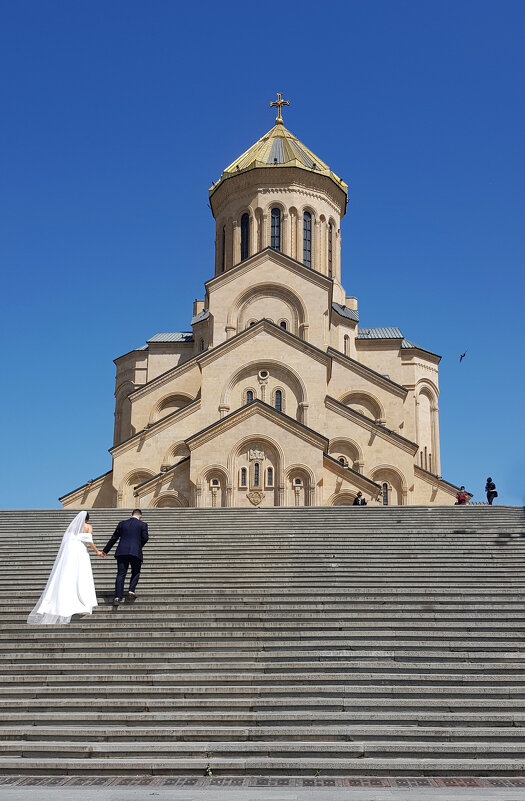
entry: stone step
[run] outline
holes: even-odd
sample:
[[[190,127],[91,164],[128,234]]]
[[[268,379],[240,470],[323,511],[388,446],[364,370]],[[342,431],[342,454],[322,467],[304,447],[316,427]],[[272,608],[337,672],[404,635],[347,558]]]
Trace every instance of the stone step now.
[[[475,758],[367,758],[298,758],[288,757],[282,758],[234,757],[202,759],[185,757],[156,759],[92,758],[88,761],[80,759],[16,758],[0,757],[0,772],[6,774],[27,773],[35,775],[83,775],[86,771],[91,774],[128,775],[163,774],[202,775],[208,764],[213,774],[221,773],[229,775],[312,775],[312,771],[318,771],[324,775],[345,775],[376,776],[384,774],[422,776],[426,775],[471,776],[480,771],[480,761]],[[518,758],[491,758],[482,760],[483,775],[513,776],[521,774],[525,766],[525,760]]]
[[[137,603],[111,608],[116,562],[91,559],[100,605],[91,616],[74,618],[70,626],[28,627],[24,621],[43,588],[65,528],[75,514],[64,510],[0,512],[0,539],[9,547],[16,536],[17,549],[4,560],[0,600],[0,741],[0,773],[204,773],[208,761],[216,773],[315,774],[473,775],[481,770],[488,775],[519,775],[525,763],[525,513],[522,508],[378,507],[364,510],[347,509],[147,510],[151,533]],[[126,510],[92,510],[96,542],[101,547]]]
[[[328,756],[339,759],[384,757],[391,758],[413,757],[422,758],[441,758],[452,757],[525,759],[525,744],[502,741],[494,743],[464,741],[447,743],[437,743],[431,740],[414,743],[395,743],[388,740],[366,741],[345,741],[325,742],[304,740],[250,741],[205,741],[141,743],[133,742],[113,743],[108,754],[108,744],[94,741],[78,742],[65,742],[58,740],[26,741],[2,741],[2,757],[18,757],[30,759],[52,759],[59,755],[63,758],[115,758],[128,759],[151,756],[156,759],[191,757],[206,761],[222,757],[251,756],[282,758],[289,756],[311,759]]]

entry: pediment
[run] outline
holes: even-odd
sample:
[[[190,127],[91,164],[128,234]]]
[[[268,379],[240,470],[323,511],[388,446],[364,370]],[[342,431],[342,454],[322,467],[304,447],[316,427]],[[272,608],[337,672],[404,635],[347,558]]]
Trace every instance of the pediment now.
[[[304,265],[300,262],[283,253],[268,247],[252,256],[206,282],[205,286],[207,292],[213,291],[220,286],[227,284],[242,275],[247,274],[254,270],[258,270],[263,265],[270,263],[282,270],[299,276],[307,281],[324,287],[330,291],[332,286],[332,279],[317,271]]]
[[[190,452],[225,432],[250,421],[250,428],[257,437],[257,428],[256,423],[257,419],[264,420],[266,429],[270,423],[270,427],[276,428],[277,436],[279,429],[291,433],[300,439],[319,449],[324,453],[328,450],[328,439],[317,432],[285,414],[276,410],[271,406],[257,399],[251,403],[240,408],[186,439]]]

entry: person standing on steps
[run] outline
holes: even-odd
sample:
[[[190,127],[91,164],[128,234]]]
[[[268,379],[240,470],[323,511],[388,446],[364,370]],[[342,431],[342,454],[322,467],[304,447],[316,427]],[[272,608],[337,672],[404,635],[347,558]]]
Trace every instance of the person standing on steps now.
[[[93,608],[97,606],[97,599],[90,560],[87,548],[89,547],[99,557],[104,556],[93,543],[92,527],[89,523],[89,513],[81,510],[70,523],[64,535],[46,586],[40,598],[26,620],[29,625],[63,625],[69,623],[73,614],[92,614]]]
[[[362,492],[358,490],[357,496],[354,498],[353,505],[360,506],[368,505],[366,499],[362,496]]]
[[[137,508],[133,510],[131,518],[119,522],[113,535],[106,545],[102,552],[102,556],[106,557],[115,543],[120,540],[115,553],[117,561],[117,575],[116,579],[114,605],[119,605],[124,596],[124,585],[128,569],[131,568],[131,575],[128,595],[128,599],[133,601],[136,597],[135,591],[139,580],[143,557],[142,549],[149,539],[147,523],[142,522],[142,511]]]
[[[487,494],[487,500],[489,505],[492,505],[494,498],[498,497],[498,492],[497,494],[496,486],[491,477],[488,477],[486,483],[485,490]]]

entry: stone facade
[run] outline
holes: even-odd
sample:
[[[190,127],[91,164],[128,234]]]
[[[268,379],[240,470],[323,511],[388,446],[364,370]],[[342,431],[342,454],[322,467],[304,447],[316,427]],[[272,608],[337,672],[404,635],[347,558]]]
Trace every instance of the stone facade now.
[[[210,202],[216,225],[214,277],[205,283],[205,299],[193,303],[192,331],[157,334],[143,346],[116,359],[115,426],[111,471],[60,498],[64,508],[195,506],[237,507],[350,504],[360,490],[370,503],[409,504],[453,504],[457,488],[440,477],[438,405],[438,365],[441,358],[407,340],[398,328],[360,329],[356,298],[347,296],[341,282],[341,221],[347,206],[347,185],[290,133],[278,118],[276,126],[233,164],[210,189]]]

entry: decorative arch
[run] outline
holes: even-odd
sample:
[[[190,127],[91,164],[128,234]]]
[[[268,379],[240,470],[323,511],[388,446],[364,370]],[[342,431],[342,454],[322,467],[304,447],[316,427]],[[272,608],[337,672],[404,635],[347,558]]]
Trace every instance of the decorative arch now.
[[[435,384],[429,379],[424,378],[418,381],[415,388],[415,396],[416,440],[420,449],[417,457],[419,466],[428,471],[436,474],[440,473],[439,446],[438,398],[439,392]]]
[[[284,486],[282,476],[284,461],[284,454],[281,446],[274,438],[266,434],[260,436],[255,433],[246,436],[239,440],[230,451],[227,462],[228,471],[230,475],[239,475],[242,468],[246,466],[248,479],[248,486],[234,486],[232,496],[232,506],[239,506],[246,502],[246,492],[251,489],[252,479],[252,466],[257,460],[247,463],[245,454],[249,449],[258,447],[263,449],[265,453],[264,458],[260,460],[260,476],[261,484],[259,489],[266,495],[262,505],[279,506],[284,505]],[[265,485],[268,466],[273,470],[271,486]]]
[[[161,463],[161,467],[166,468],[171,466],[182,459],[190,455],[189,449],[185,442],[182,440],[175,443],[167,450]]]
[[[118,493],[118,506],[122,508],[133,507],[135,504],[135,499],[134,488],[138,485],[147,480],[154,477],[155,473],[149,469],[141,468],[135,468],[127,473],[123,478],[120,485]]]
[[[353,505],[353,503],[357,493],[345,490],[338,493],[334,493],[328,500],[328,506],[344,506]]]
[[[362,472],[364,465],[364,459],[362,449],[355,441],[345,437],[339,437],[331,440],[329,444],[328,453],[336,459],[343,455],[347,459],[353,468],[359,472]]]
[[[130,381],[126,381],[117,388],[115,395],[115,416],[114,439],[114,445],[118,444],[133,435],[134,431],[131,423],[132,413],[132,405],[129,396],[136,388],[134,384]]]
[[[172,491],[165,491],[154,500],[151,507],[158,508],[176,508],[189,507],[189,502],[185,495],[174,490]]]
[[[388,483],[390,488],[390,495],[394,505],[407,505],[408,487],[404,474],[395,466],[387,464],[377,466],[370,471],[370,477],[378,484]]]
[[[197,496],[197,506],[210,508],[230,506],[231,489],[232,485],[231,478],[231,472],[221,464],[215,464],[204,467],[198,477],[196,482]],[[211,485],[214,481],[218,482],[215,487]]]
[[[190,394],[182,392],[175,393],[172,393],[161,398],[152,408],[150,415],[149,423],[152,423],[173,412],[183,408],[195,400]]]
[[[315,476],[311,468],[305,464],[295,464],[290,466],[286,469],[284,478],[288,496],[287,505],[294,506],[313,506],[314,502],[316,481]],[[299,486],[297,479],[302,482]]]
[[[353,391],[345,394],[340,398],[340,402],[350,407],[354,407],[358,411],[370,417],[377,422],[385,423],[386,419],[383,406],[377,397],[369,393],[360,391]]]
[[[240,332],[246,327],[245,310],[249,304],[263,298],[277,298],[285,304],[289,313],[290,325],[290,330],[297,335],[306,340],[306,335],[308,327],[308,317],[305,304],[297,293],[288,287],[271,283],[262,283],[243,290],[235,299],[229,309],[226,328],[231,332]],[[248,319],[252,319],[250,314]]]
[[[291,390],[295,394],[298,406],[298,418],[301,422],[306,423],[304,419],[304,412],[307,402],[307,392],[305,383],[299,374],[292,367],[274,359],[258,359],[241,366],[235,371],[232,374],[223,387],[220,398],[219,409],[226,414],[230,411],[231,399],[231,395],[233,390],[238,383],[244,379],[258,373],[261,368],[269,369],[276,368],[281,378],[284,377],[288,383]],[[278,388],[282,389],[280,380]]]

